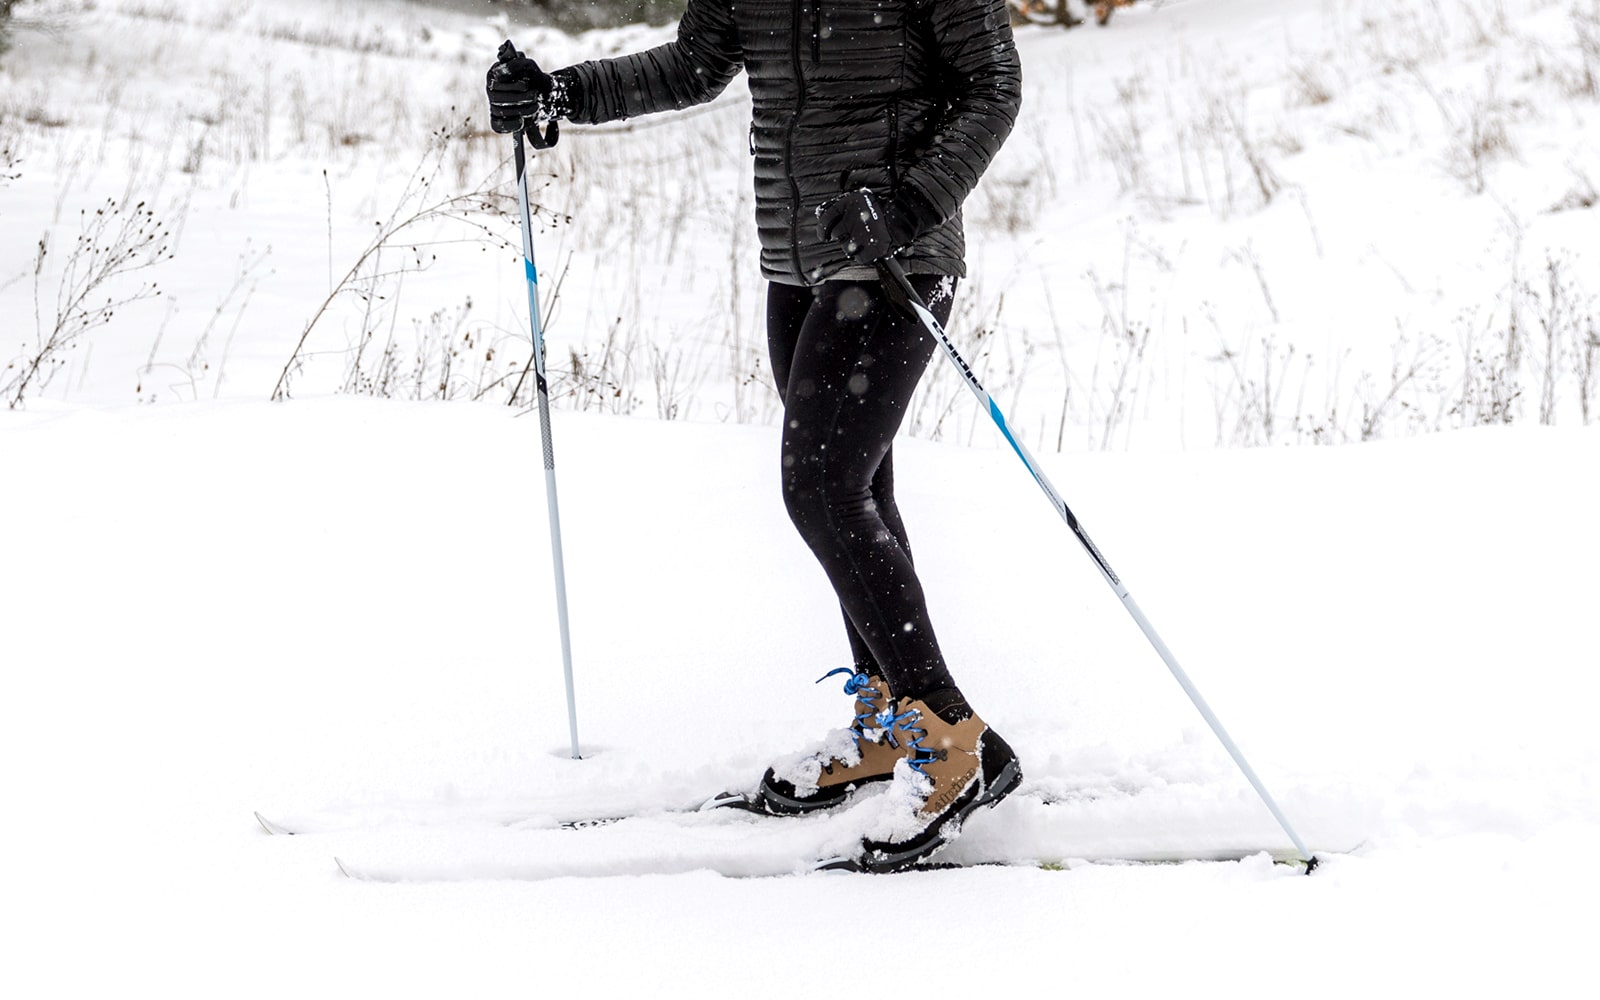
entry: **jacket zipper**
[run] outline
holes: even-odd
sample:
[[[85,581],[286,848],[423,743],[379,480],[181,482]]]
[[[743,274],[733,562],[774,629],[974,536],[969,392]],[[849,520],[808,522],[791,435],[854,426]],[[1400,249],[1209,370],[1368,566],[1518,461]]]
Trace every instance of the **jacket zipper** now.
[[[793,145],[799,119],[806,102],[806,91],[801,54],[802,8],[805,0],[792,0],[791,49],[791,63],[797,90],[796,101],[784,142],[784,163],[791,190],[791,216],[790,249],[796,276],[804,283],[806,279],[801,258],[799,228],[800,224],[801,194],[799,185],[795,175],[793,157]]]

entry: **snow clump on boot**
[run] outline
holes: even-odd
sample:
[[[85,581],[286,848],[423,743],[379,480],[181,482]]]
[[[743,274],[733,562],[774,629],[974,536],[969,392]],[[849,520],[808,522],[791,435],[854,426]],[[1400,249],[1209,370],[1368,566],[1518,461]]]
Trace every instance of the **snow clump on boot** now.
[[[792,785],[795,791],[802,795],[817,795],[824,764],[838,761],[848,768],[860,764],[862,759],[853,730],[844,728],[831,731],[824,739],[809,749],[780,758],[772,766],[773,776]]]
[[[915,836],[927,826],[927,819],[921,814],[934,787],[931,778],[904,759],[896,763],[893,778],[885,792],[877,800],[875,814],[864,835],[868,841],[900,842]]]

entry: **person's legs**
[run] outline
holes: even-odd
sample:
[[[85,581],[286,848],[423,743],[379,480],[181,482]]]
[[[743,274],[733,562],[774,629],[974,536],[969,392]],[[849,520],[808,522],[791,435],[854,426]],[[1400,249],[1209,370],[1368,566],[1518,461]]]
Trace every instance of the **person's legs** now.
[[[882,661],[915,656],[935,669],[923,672],[936,683],[946,677],[911,565],[906,531],[894,500],[891,442],[931,348],[918,328],[885,329],[882,322],[891,308],[877,284],[832,283],[815,289],[773,284],[768,291],[768,349],[780,397],[785,402],[784,485],[790,511],[805,537],[838,589],[854,665],[831,672],[850,674],[843,689],[857,698],[851,727],[835,732],[821,748],[781,759],[763,777],[759,798],[770,813],[803,813],[838,805],[860,785],[889,779],[910,750],[909,742],[892,737],[884,721],[899,717],[896,685],[913,683]],[[863,601],[864,587],[889,587],[895,595],[904,588],[881,579],[882,573],[857,575],[848,564],[875,566],[885,561],[909,576],[917,607],[909,620],[922,623],[918,653],[875,650],[855,621],[865,605],[879,609],[868,614],[900,614],[893,601]],[[824,458],[850,456],[850,461],[802,461],[802,451]],[[871,342],[896,332],[899,341],[882,350]],[[949,291],[935,297],[940,315],[949,313]],[[923,292],[933,293],[937,282],[925,280]],[[893,370],[899,373],[895,379],[875,377]],[[867,627],[874,635],[888,631],[876,625]]]
[[[897,698],[953,686],[928,617],[923,592],[912,564],[905,528],[894,500],[891,444],[936,344],[918,324],[895,309],[876,282],[835,281],[809,289],[772,284],[769,294],[769,346],[774,372],[785,407],[782,449],[783,494],[792,519],[826,572],[840,598],[858,667],[876,666]],[[952,299],[944,278],[917,275],[912,281],[942,323],[948,316]]]
[[[780,401],[787,401],[788,381],[796,346],[818,289],[773,283],[769,287],[767,318],[767,331],[769,359]],[[871,495],[884,522],[910,558],[909,539],[893,497],[892,445],[872,477]],[[853,661],[857,669],[881,677],[881,672],[868,646],[854,626],[841,602],[841,611]]]
[[[773,287],[769,300],[770,346],[784,404],[782,475],[785,501],[792,520],[830,579],[845,611],[854,647],[863,646],[890,691],[883,697],[857,652],[857,671],[845,688],[858,697],[856,721],[817,750],[780,761],[762,778],[761,799],[772,812],[804,812],[836,805],[860,784],[891,779],[903,792],[884,797],[889,809],[861,845],[860,867],[893,871],[936,853],[959,831],[962,819],[980,807],[993,805],[1015,788],[1022,775],[1013,750],[973,712],[951,677],[939,649],[895,505],[888,461],[891,444],[936,344],[918,321],[900,315],[875,283],[827,282],[813,290]],[[948,319],[953,288],[940,278],[912,277],[913,286],[941,324]]]

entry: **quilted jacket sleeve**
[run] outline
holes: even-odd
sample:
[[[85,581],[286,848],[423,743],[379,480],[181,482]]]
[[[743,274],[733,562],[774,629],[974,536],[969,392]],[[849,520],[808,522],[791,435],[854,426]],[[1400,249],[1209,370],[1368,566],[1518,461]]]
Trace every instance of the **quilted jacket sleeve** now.
[[[574,106],[566,117],[577,124],[597,124],[665,110],[675,110],[710,101],[725,88],[743,64],[730,6],[725,0],[690,0],[679,24],[676,40],[646,51],[614,58],[582,63],[559,72],[569,73],[576,83]]]
[[[1004,0],[931,0],[931,26],[952,102],[941,119],[929,150],[906,170],[902,178],[902,200],[907,193],[915,196],[908,205],[920,232],[929,230],[953,218],[1015,125],[1021,104],[1021,69]]]

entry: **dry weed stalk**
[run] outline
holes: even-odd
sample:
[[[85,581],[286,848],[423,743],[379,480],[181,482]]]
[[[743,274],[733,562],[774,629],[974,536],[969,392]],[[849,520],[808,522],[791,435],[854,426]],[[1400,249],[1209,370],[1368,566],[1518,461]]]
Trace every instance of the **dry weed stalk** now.
[[[91,214],[86,210],[80,214],[80,232],[70,251],[57,284],[56,301],[47,321],[41,298],[45,266],[51,252],[48,233],[38,240],[33,268],[34,290],[35,342],[5,367],[6,379],[0,386],[0,396],[6,397],[9,409],[19,408],[30,393],[44,389],[70,353],[88,332],[109,324],[120,308],[161,294],[156,282],[141,283],[128,291],[126,279],[173,257],[171,233],[143,201],[131,206],[112,199]]]
[[[444,222],[464,225],[475,232],[474,239],[487,239],[504,246],[504,240],[491,234],[478,217],[504,208],[509,198],[497,183],[488,177],[466,193],[439,193],[434,189],[443,175],[452,144],[467,134],[469,123],[465,122],[434,131],[429,149],[409,178],[393,209],[386,218],[375,222],[372,237],[313,312],[278,378],[270,397],[277,401],[288,397],[293,375],[299,370],[311,334],[336,301],[350,294],[361,298],[365,304],[361,345],[365,344],[376,317],[375,305],[385,300],[384,283],[427,268],[434,255],[399,238],[427,224]],[[382,259],[389,250],[402,254],[402,262],[393,271],[383,271]]]

